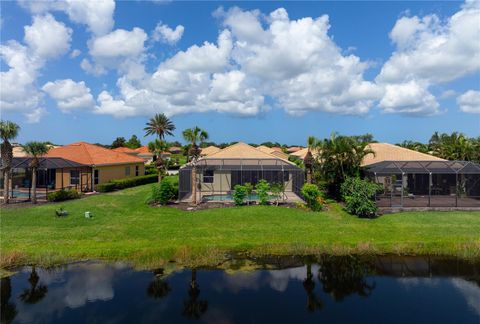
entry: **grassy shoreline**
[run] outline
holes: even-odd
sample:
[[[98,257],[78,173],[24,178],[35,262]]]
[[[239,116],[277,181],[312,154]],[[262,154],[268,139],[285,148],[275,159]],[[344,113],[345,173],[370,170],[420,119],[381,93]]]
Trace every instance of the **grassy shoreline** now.
[[[0,267],[5,268],[27,264],[50,265],[90,259],[110,261],[126,261],[137,267],[155,268],[171,261],[187,266],[206,266],[218,264],[233,254],[238,254],[259,257],[267,255],[315,255],[378,254],[451,256],[460,258],[480,260],[480,212],[412,212],[389,215],[373,220],[361,219],[348,215],[336,204],[331,204],[328,211],[316,213],[290,208],[267,206],[253,206],[213,209],[198,211],[184,211],[169,207],[156,208],[147,206],[144,202],[151,184],[107,194],[99,195],[65,203],[49,204],[26,208],[2,208],[0,216]],[[63,205],[70,215],[64,218],[56,218],[53,211]],[[93,213],[93,219],[85,219],[82,214],[87,210]]]

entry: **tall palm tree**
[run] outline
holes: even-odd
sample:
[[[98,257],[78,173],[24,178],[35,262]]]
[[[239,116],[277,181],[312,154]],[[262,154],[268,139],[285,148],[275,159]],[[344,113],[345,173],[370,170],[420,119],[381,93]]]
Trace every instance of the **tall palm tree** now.
[[[153,152],[157,152],[156,155],[156,163],[157,169],[159,173],[158,178],[159,182],[161,182],[162,176],[161,172],[164,167],[164,162],[161,154],[158,154],[158,150],[165,145],[160,143],[164,141],[166,135],[173,136],[173,132],[176,128],[172,121],[164,114],[160,113],[161,114],[157,114],[146,123],[146,127],[144,128],[145,136],[156,135],[159,142],[155,142],[155,145],[152,146]],[[150,142],[149,144],[149,151],[150,149]],[[154,147],[157,146],[157,149]]]
[[[149,285],[147,289],[147,295],[155,299],[160,299],[166,296],[170,293],[171,289],[171,288],[168,282],[164,281],[163,278],[164,273],[163,269],[159,269],[154,271],[155,278],[154,279]]]
[[[204,130],[200,129],[200,128],[196,126],[193,128],[185,129],[182,134],[185,140],[191,144],[188,154],[190,159],[190,163],[191,163],[193,167],[192,172],[192,191],[193,203],[196,204],[197,202],[197,180],[196,182],[197,177],[196,166],[197,161],[200,156],[201,151],[199,147],[203,142],[209,138],[208,133]]]
[[[188,293],[189,297],[188,300],[184,301],[184,306],[183,315],[190,319],[194,319],[199,320],[206,311],[208,307],[208,302],[204,300],[199,300],[200,292],[199,286],[196,279],[196,269],[192,269],[192,274],[191,281],[189,287]]]
[[[10,141],[17,137],[20,129],[20,126],[10,121],[5,121],[1,120],[0,123],[0,136],[2,140],[1,148],[2,168],[3,175],[4,179],[4,203],[9,203],[9,198],[10,192],[9,192],[11,172],[12,167],[13,155],[13,148]]]
[[[307,142],[307,153],[304,158],[304,165],[307,172],[307,183],[312,183],[313,168],[314,166],[315,160],[312,152],[316,149],[318,141],[314,136],[309,136]]]
[[[312,271],[312,265],[309,261],[306,266],[307,268],[307,273],[306,277],[303,282],[303,286],[307,294],[307,309],[311,312],[313,312],[318,309],[321,309],[323,306],[321,299],[317,298],[314,291],[315,289],[315,283]]]
[[[32,172],[32,203],[35,204],[37,203],[36,186],[37,170],[40,163],[38,158],[44,155],[48,152],[49,148],[47,143],[43,142],[32,141],[26,143],[23,147],[26,154],[32,157],[32,159],[29,166]]]
[[[168,144],[163,140],[156,139],[153,141],[148,143],[148,148],[150,152],[156,156],[155,163],[157,169],[158,175],[158,182],[160,183],[165,172],[165,168],[167,164],[166,164],[164,160],[163,161],[162,153],[167,151],[168,149]]]

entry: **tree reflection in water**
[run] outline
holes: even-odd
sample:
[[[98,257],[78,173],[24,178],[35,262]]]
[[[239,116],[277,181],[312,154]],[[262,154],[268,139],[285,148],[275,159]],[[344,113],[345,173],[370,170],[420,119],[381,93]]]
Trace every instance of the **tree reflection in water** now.
[[[321,259],[318,277],[323,286],[323,291],[331,295],[335,301],[341,301],[346,297],[352,294],[357,294],[364,297],[367,297],[371,294],[375,287],[375,283],[369,284],[366,279],[367,276],[373,273],[373,266],[357,257],[353,256],[344,256],[340,257],[336,256],[324,256]]]
[[[1,287],[0,288],[1,292],[0,301],[1,306],[0,311],[0,322],[5,324],[11,323],[17,314],[16,305],[10,302],[11,294],[11,279],[8,277],[2,278],[0,283]]]
[[[183,315],[188,318],[193,319],[199,319],[206,311],[208,307],[208,302],[204,300],[199,300],[200,291],[199,286],[196,279],[196,269],[192,269],[192,275],[191,280],[188,291],[189,299],[184,302],[184,306]]]
[[[24,290],[22,294],[20,295],[20,299],[25,303],[30,304],[34,304],[38,302],[44,298],[48,291],[47,286],[39,284],[39,280],[40,278],[36,271],[35,266],[33,266],[31,273],[28,280],[30,284],[30,288]]]
[[[164,270],[162,269],[158,269],[153,271],[155,277],[154,279],[149,285],[147,289],[147,295],[152,298],[157,299],[163,298],[169,294],[171,290],[169,283],[164,280],[163,281]]]
[[[323,304],[320,298],[317,298],[314,292],[315,287],[315,283],[314,281],[310,262],[308,262],[306,266],[307,266],[307,275],[303,282],[303,286],[307,294],[307,309],[311,312],[315,312],[313,311],[320,310],[323,306]]]

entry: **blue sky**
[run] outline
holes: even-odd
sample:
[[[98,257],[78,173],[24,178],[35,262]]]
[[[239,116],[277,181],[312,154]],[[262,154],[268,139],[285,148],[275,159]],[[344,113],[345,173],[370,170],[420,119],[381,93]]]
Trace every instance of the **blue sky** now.
[[[212,2],[104,2],[100,5],[51,2],[2,2],[1,39],[1,99],[2,119],[13,120],[21,125],[20,142],[31,140],[47,140],[60,144],[81,140],[109,144],[118,136],[129,137],[133,134],[143,137],[144,123],[156,112],[163,112],[170,116],[177,127],[173,140],[181,140],[181,130],[196,125],[208,131],[213,142],[240,141],[250,142],[277,141],[288,144],[304,144],[307,136],[325,137],[334,131],[344,134],[372,133],[377,140],[394,143],[406,140],[427,141],[434,131],[446,132],[459,131],[471,136],[480,136],[480,10],[478,1],[458,2]]]

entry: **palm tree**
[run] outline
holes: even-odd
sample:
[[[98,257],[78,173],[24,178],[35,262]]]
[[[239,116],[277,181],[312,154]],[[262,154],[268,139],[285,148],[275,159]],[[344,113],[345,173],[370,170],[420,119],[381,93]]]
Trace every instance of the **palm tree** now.
[[[316,149],[318,141],[314,136],[309,136],[307,142],[307,153],[304,158],[304,165],[306,169],[307,173],[307,183],[312,183],[313,165],[314,167],[315,160],[312,151]]]
[[[159,269],[154,271],[155,278],[154,279],[149,285],[147,289],[147,295],[155,299],[159,299],[164,297],[168,295],[170,293],[171,289],[171,288],[168,282],[164,281],[162,277],[163,277],[164,273],[163,269]]]
[[[161,114],[157,114],[146,123],[146,127],[144,128],[145,136],[154,135],[158,137],[158,142],[163,142],[165,138],[165,135],[173,136],[173,132],[176,128],[172,121],[164,114],[162,112]],[[163,159],[161,154],[156,154],[156,163],[157,169],[159,173],[158,177],[159,183],[162,178],[161,172],[164,167]],[[156,144],[152,147],[154,152],[158,152],[160,148],[165,145],[157,142],[154,143]],[[150,142],[149,144],[149,151],[150,149]],[[155,149],[156,145],[158,147]]]
[[[1,292],[0,299],[0,323],[11,323],[14,319],[18,312],[15,303],[10,301],[12,290],[10,277],[0,278],[0,288]]]
[[[316,297],[314,290],[315,290],[315,282],[313,277],[312,268],[311,262],[308,262],[306,266],[307,268],[307,273],[306,277],[303,282],[303,286],[307,294],[307,308],[310,312],[314,312],[315,310],[320,309],[323,307],[323,303],[320,299]]]
[[[23,147],[26,154],[32,157],[29,167],[31,168],[32,174],[32,203],[35,204],[37,203],[36,188],[37,168],[38,169],[40,163],[39,161],[39,157],[46,154],[49,149],[47,143],[43,142],[31,141],[33,142],[27,142]]]
[[[9,203],[9,194],[10,196],[9,188],[10,178],[12,166],[13,156],[13,149],[10,141],[17,137],[20,129],[20,126],[10,121],[5,121],[1,120],[0,123],[0,136],[2,140],[1,148],[2,168],[3,175],[4,179],[4,202],[5,204]]]
[[[157,169],[158,175],[158,182],[160,183],[164,174],[166,165],[165,161],[163,160],[162,153],[167,151],[168,149],[168,144],[163,140],[156,139],[153,141],[148,143],[148,150],[156,156],[155,163]]]
[[[193,203],[196,204],[197,202],[197,184],[196,165],[197,161],[200,156],[201,151],[199,147],[203,142],[209,138],[208,133],[204,130],[200,129],[200,128],[196,126],[193,128],[185,129],[182,134],[185,140],[190,143],[191,146],[188,153],[190,159],[190,163],[191,163],[193,167],[192,172],[192,191]]]
[[[340,136],[335,133],[333,133],[329,139],[325,139],[319,145],[321,165],[321,171],[324,178],[329,184],[330,193],[334,195],[338,195],[340,186],[348,176],[359,176],[361,163],[366,155],[376,153],[368,147],[368,137],[362,136]]]
[[[40,279],[34,267],[32,267],[32,271],[30,275],[28,280],[30,284],[30,289],[25,289],[21,295],[20,294],[20,299],[24,302],[28,304],[34,304],[43,299],[48,291],[48,288],[44,285],[38,285]]]

